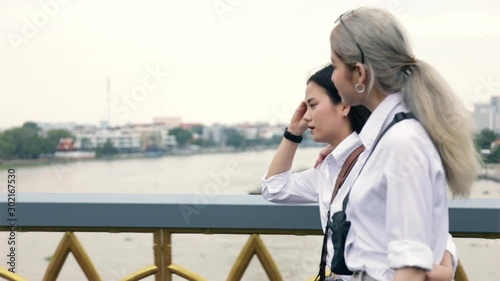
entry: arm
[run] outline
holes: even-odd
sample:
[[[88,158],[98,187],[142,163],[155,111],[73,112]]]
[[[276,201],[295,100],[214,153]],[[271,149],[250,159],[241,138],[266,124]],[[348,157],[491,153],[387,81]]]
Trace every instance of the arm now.
[[[383,166],[383,171],[381,181],[386,187],[387,200],[386,205],[386,229],[388,237],[388,258],[389,266],[396,271],[394,280],[424,280],[426,271],[432,271],[434,259],[430,244],[434,234],[429,224],[433,221],[434,215],[434,181],[429,172],[431,168],[431,157],[417,138],[418,134],[407,135],[403,134],[392,134],[387,138],[386,149],[386,162]]]
[[[426,281],[448,281],[452,280],[455,274],[458,264],[458,250],[453,240],[452,236],[448,233],[448,239],[445,253],[441,262],[439,265],[434,265],[431,272],[427,272],[426,277]]]
[[[402,268],[396,269],[394,277],[394,281],[423,281],[425,277],[425,270],[413,267],[406,267]]]
[[[426,273],[426,281],[451,281],[453,278],[454,273],[453,266],[452,256],[450,252],[446,251],[440,265],[434,265],[432,271]]]
[[[318,174],[314,167],[305,171],[298,173],[292,173],[289,171],[273,176],[267,179],[262,178],[263,185],[262,186],[262,197],[270,202],[279,203],[317,203],[319,191],[317,190],[318,186]]]
[[[446,251],[445,256],[442,261],[441,265],[450,266],[450,264],[449,263],[443,264],[445,261],[446,256],[447,258],[447,254],[450,254],[451,262],[452,262],[451,267],[454,276],[458,266],[459,253],[456,245],[453,240],[453,237],[449,233],[446,247]]]
[[[309,169],[300,173],[291,173],[290,171],[294,157],[298,144],[283,138],[281,143],[272,160],[267,173],[262,179],[263,184],[262,189],[262,196],[267,200],[273,202],[300,203],[313,203],[318,202],[317,179],[317,174],[315,169]],[[292,134],[298,135],[302,135],[307,128],[307,123],[302,119],[307,109],[305,102],[301,102],[290,122],[288,129]]]
[[[295,153],[298,147],[298,144],[283,138],[283,139],[271,162],[270,166],[267,173],[265,177],[266,181],[270,177],[282,173],[291,169],[292,164]],[[305,102],[306,101],[302,101],[299,106],[296,110],[288,127],[288,131],[292,134],[302,136],[307,129],[307,122],[302,118],[307,110],[307,106]]]
[[[456,246],[452,240],[451,234],[449,235],[447,249],[440,264],[438,265],[434,264],[432,271],[425,273],[425,281],[449,281],[453,280],[454,275],[458,262],[458,255],[457,251]],[[420,274],[413,272],[406,272],[399,271],[398,276],[399,280],[412,280],[405,275],[407,274],[410,276]],[[421,280],[420,278],[415,280]],[[395,271],[398,272],[399,270]]]
[[[291,168],[294,157],[299,144],[295,143],[283,138],[278,149],[275,154],[268,169],[268,171],[265,177],[266,180],[273,176],[290,170]],[[291,133],[290,129],[289,130]]]

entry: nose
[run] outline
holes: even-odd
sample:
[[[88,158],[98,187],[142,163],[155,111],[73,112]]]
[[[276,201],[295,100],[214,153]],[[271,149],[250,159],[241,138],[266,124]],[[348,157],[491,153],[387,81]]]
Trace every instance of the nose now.
[[[310,122],[312,120],[311,115],[311,114],[309,107],[303,116],[303,118],[302,119],[307,122]]]

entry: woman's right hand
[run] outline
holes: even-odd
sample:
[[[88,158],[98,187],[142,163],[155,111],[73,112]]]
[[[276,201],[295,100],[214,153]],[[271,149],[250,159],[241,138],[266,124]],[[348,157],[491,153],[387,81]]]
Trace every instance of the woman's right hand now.
[[[290,170],[291,168],[295,153],[298,147],[298,143],[292,142],[283,138],[274,156],[267,173],[264,179],[268,179],[273,176]],[[294,113],[287,129],[290,133],[301,137],[308,127],[308,122],[303,119],[307,111],[307,104],[303,100]]]
[[[297,109],[295,111],[288,127],[288,131],[293,134],[295,135],[302,136],[307,129],[308,129],[308,123],[305,119],[304,121],[304,116],[307,111],[307,105],[305,101],[302,101],[299,105]]]

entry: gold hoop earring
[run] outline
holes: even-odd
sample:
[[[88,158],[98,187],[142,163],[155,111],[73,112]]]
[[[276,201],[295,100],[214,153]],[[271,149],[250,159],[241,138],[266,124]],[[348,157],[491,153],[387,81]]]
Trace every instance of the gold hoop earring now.
[[[365,91],[365,87],[364,84],[360,84],[358,82],[355,86],[355,90],[359,93],[363,93]],[[359,88],[360,87],[362,88]]]

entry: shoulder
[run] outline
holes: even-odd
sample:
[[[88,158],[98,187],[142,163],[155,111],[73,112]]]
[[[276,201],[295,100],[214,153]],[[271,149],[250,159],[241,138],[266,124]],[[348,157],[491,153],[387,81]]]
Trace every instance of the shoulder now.
[[[425,146],[429,145],[434,146],[427,132],[420,122],[414,119],[400,121],[388,130],[386,134],[381,141],[394,147],[406,147]]]
[[[313,172],[319,173],[325,170],[328,166],[327,159],[325,158],[317,167],[314,167],[311,169],[315,171]],[[328,157],[331,155],[327,156]]]
[[[414,119],[409,120],[405,120],[393,126],[386,134],[380,142],[384,154],[389,157],[394,157],[402,161],[406,161],[414,159],[420,159],[420,161],[424,159],[431,162],[440,162],[440,157],[436,146],[420,122]]]
[[[341,166],[342,166],[350,154],[363,144],[359,136],[356,132],[353,132],[347,137],[332,151],[331,156],[338,162],[337,164]]]

